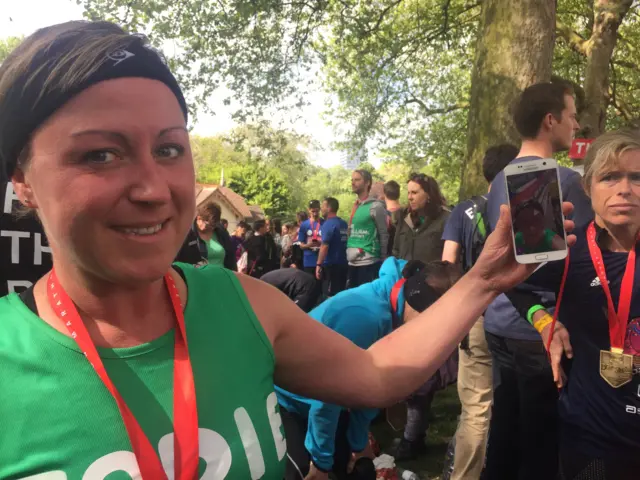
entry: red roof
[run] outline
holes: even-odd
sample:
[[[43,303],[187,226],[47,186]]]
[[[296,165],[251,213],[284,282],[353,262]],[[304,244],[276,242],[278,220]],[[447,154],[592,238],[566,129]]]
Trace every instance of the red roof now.
[[[213,184],[196,184],[196,204],[199,205],[207,200],[215,193],[220,195],[225,198],[232,207],[243,217],[249,219],[253,217],[252,213],[248,206],[244,197],[234,192],[230,189],[226,187]]]

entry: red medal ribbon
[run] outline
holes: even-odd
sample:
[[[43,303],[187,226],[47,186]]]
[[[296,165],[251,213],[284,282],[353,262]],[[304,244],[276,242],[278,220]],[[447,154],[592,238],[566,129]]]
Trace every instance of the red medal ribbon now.
[[[352,224],[354,216],[357,210],[361,204],[360,200],[358,198],[354,204],[352,208],[352,209],[348,225],[349,227],[350,228]]]
[[[178,327],[175,334],[174,359],[174,396],[173,403],[174,425],[174,464],[176,480],[195,480],[198,474],[199,454],[197,406],[194,381],[188,349],[184,317],[177,288],[171,275],[166,274],[164,280],[171,299]],[[64,322],[70,334],[115,400],[124,422],[140,471],[141,477],[145,480],[168,479],[157,453],[122,397],[110,379],[94,344],[75,306],[60,284],[54,269],[48,277],[47,290],[48,298],[51,306],[60,319]]]
[[[311,221],[310,219],[310,226],[312,230],[312,234],[311,238],[312,240],[316,240],[318,239],[318,235],[321,226],[320,221],[316,222],[316,227],[314,228],[312,219]]]
[[[611,349],[624,349],[624,342],[628,323],[632,293],[635,271],[635,263],[636,257],[635,246],[629,252],[626,266],[620,289],[620,293],[617,313],[614,306],[607,279],[605,268],[602,257],[601,251],[596,242],[596,231],[593,221],[589,226],[587,232],[588,245],[592,261],[607,300],[609,329]]]

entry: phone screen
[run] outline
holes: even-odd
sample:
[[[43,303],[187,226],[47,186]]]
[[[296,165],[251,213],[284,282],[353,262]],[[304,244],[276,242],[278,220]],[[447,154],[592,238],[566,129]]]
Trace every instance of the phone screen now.
[[[536,171],[511,174],[506,176],[509,199],[511,211],[516,255],[523,255],[562,250],[566,250],[566,244],[561,206],[560,186],[556,167]]]

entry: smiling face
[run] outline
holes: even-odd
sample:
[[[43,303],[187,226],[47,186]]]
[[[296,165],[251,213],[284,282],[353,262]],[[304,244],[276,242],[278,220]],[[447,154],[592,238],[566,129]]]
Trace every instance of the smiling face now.
[[[193,164],[184,118],[178,102],[170,89],[160,82],[141,78],[123,78],[98,83],[79,94],[61,108],[40,127],[32,137],[29,162],[24,172],[20,171],[14,175],[14,184],[19,198],[37,210],[45,228],[56,266],[80,270],[84,274],[112,283],[138,283],[156,280],[166,273],[183,241],[195,214],[195,184]]]
[[[597,216],[609,225],[620,226],[633,226],[640,229],[640,150],[628,150],[621,154],[617,164],[595,175],[591,181],[590,192],[593,208]]]

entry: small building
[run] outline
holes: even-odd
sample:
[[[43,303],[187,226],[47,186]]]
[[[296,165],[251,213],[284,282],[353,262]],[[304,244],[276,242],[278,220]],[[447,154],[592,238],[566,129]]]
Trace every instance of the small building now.
[[[219,204],[222,212],[221,217],[227,219],[229,223],[228,230],[232,232],[236,229],[238,222],[243,221],[252,224],[255,220],[264,219],[264,213],[259,206],[249,206],[244,198],[227,187],[214,184],[198,184],[196,186],[196,205],[198,206],[208,201],[213,201]]]

